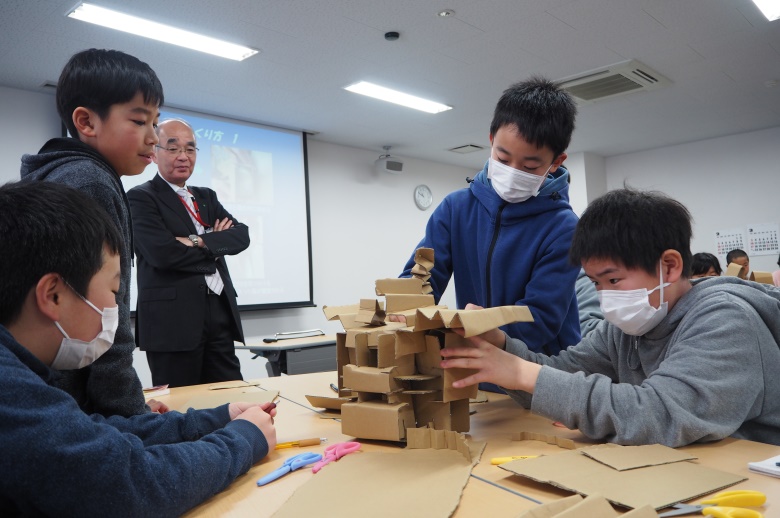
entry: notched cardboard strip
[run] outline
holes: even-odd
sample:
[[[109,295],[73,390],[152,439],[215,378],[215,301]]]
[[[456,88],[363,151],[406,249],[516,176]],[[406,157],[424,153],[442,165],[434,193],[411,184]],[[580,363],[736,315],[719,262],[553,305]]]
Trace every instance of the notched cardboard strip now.
[[[436,430],[429,427],[423,428],[411,428],[407,429],[407,449],[447,449],[460,452],[466,460],[474,464],[472,457],[471,449],[465,436],[457,432],[449,430]]]
[[[463,328],[467,337],[474,336],[510,323],[523,322],[534,322],[529,309],[525,306],[518,306],[514,305],[474,310],[446,310],[435,307],[423,308],[418,309],[414,330],[417,331],[444,328]]]
[[[512,435],[511,440],[514,441],[518,441],[529,440],[540,441],[566,449],[572,450],[576,448],[576,446],[573,440],[557,436],[527,431],[521,431]]]

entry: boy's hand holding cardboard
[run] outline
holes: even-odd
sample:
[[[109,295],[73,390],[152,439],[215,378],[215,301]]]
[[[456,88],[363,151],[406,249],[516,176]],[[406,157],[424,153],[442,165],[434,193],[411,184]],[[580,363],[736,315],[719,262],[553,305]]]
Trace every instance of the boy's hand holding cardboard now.
[[[480,336],[468,338],[475,347],[462,348],[445,348],[440,351],[443,359],[440,365],[443,369],[456,368],[463,368],[477,370],[475,374],[454,382],[452,387],[461,388],[483,382],[490,382],[511,390],[521,390],[532,393],[534,389],[541,366],[524,360],[498,348]]]

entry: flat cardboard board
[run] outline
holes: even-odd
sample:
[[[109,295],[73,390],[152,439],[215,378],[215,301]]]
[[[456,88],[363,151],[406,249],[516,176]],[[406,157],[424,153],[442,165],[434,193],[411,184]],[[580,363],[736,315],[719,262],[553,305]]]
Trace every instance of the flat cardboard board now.
[[[614,504],[633,509],[648,505],[655,509],[660,509],[707,494],[744,481],[744,477],[708,468],[689,462],[677,462],[622,471],[618,471],[583,454],[578,449],[557,454],[499,464],[500,468],[524,477],[584,495],[601,494]]]
[[[377,296],[384,296],[390,294],[406,294],[421,295],[423,280],[413,277],[411,278],[397,278],[377,279],[375,282],[375,291]]]
[[[534,322],[529,309],[525,306],[518,306],[504,306],[474,310],[456,310],[442,309],[435,307],[418,309],[414,331],[443,328],[464,328],[466,338],[474,336],[510,323],[521,322]]]
[[[588,456],[619,471],[634,469],[649,466],[692,460],[696,460],[696,457],[663,445],[657,444],[637,446],[621,446],[613,444],[605,444],[586,448],[580,450],[583,454]]]
[[[296,490],[274,516],[280,518],[332,515],[341,518],[397,518],[406,516],[449,517],[456,509],[472,469],[472,462],[466,460],[460,452],[447,449],[406,449],[396,452],[359,452],[348,455],[336,462],[332,462]],[[474,444],[471,457],[478,460],[484,444]]]
[[[213,408],[227,403],[240,402],[265,403],[273,401],[279,395],[279,391],[257,390],[255,387],[247,386],[248,391],[239,390],[223,390],[217,391],[213,394],[200,396],[193,398],[179,408],[180,412],[186,412],[188,408],[199,409],[204,409]]]

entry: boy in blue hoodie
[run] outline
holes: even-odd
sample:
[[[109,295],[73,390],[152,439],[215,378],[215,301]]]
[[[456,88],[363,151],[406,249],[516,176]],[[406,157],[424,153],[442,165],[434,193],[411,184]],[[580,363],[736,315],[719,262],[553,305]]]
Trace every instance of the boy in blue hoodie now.
[[[118,323],[117,294],[120,288],[120,251],[124,240],[108,216],[92,199],[74,189],[53,182],[8,184],[0,187],[0,233],[4,244],[0,262],[0,393],[0,516],[177,516],[220,491],[274,448],[277,440],[272,418],[277,414],[270,404],[232,403],[211,409],[138,415],[132,417],[87,415],[72,397],[55,386],[62,372],[89,365],[110,349]]]
[[[581,340],[575,284],[579,269],[568,262],[568,253],[577,219],[568,202],[568,171],[562,166],[574,127],[577,106],[571,96],[554,83],[541,78],[532,78],[508,88],[497,103],[490,129],[491,157],[468,187],[448,194],[434,211],[427,224],[425,236],[417,247],[433,248],[435,264],[431,273],[430,283],[437,304],[452,277],[455,282],[457,306],[463,308],[470,303],[485,307],[527,305],[534,319],[534,324],[510,324],[503,328],[511,337],[519,339],[532,350],[552,355]],[[413,253],[400,277],[409,277],[415,264]]]
[[[163,89],[154,71],[146,64],[134,57],[115,50],[90,49],[74,54],[64,68],[57,84],[56,101],[59,115],[72,137],[50,139],[36,155],[23,155],[21,173],[22,181],[50,181],[77,188],[91,197],[109,214],[122,235],[122,244],[120,248],[121,280],[118,294],[119,324],[114,345],[94,364],[85,368],[66,372],[60,380],[60,387],[74,397],[85,412],[128,416],[147,412],[140,381],[132,365],[132,356],[135,344],[130,325],[130,286],[133,245],[129,205],[120,177],[138,175],[150,164],[158,138],[154,131],[159,117],[159,107],[163,102]],[[154,410],[166,410],[158,404]]]

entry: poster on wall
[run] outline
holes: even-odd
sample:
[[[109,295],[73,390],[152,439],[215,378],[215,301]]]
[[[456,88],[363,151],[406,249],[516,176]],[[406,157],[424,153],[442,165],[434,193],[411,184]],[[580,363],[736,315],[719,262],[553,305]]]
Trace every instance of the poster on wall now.
[[[777,223],[762,223],[760,224],[748,225],[747,230],[747,244],[748,248],[745,250],[749,256],[768,255],[776,255],[780,254],[779,238],[780,228]]]
[[[743,229],[736,228],[734,229],[715,231],[715,238],[717,255],[721,263],[725,263],[725,256],[732,250],[737,249],[746,250],[745,242],[746,243],[745,235]]]

